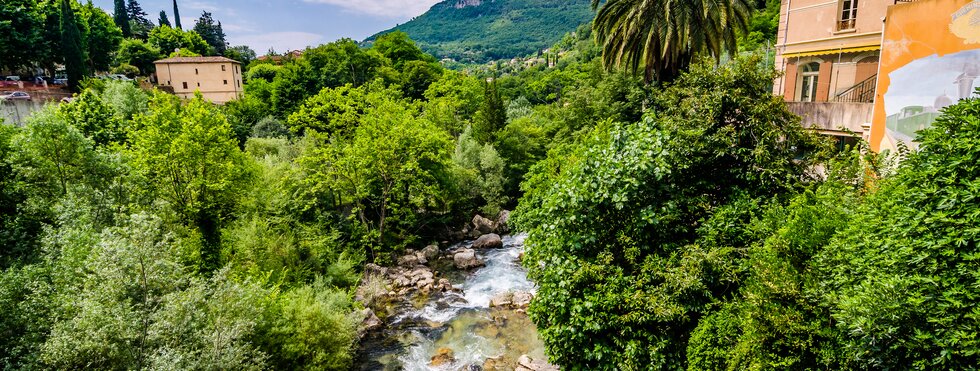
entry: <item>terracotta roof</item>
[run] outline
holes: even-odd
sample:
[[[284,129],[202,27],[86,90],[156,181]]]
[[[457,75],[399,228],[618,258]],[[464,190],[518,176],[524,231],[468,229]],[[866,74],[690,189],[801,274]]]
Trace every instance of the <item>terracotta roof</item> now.
[[[164,59],[155,61],[154,64],[161,63],[230,63],[234,63],[241,64],[238,61],[224,57],[216,56],[209,57],[177,57]]]

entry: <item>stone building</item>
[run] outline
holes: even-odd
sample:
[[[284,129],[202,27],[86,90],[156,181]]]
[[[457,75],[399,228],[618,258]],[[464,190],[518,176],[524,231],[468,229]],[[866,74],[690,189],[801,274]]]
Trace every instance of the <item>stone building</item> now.
[[[222,104],[242,97],[244,93],[241,67],[239,62],[225,57],[176,57],[155,61],[157,84],[164,90],[172,90],[174,94],[184,98],[192,98],[198,90],[205,99],[215,103]]]

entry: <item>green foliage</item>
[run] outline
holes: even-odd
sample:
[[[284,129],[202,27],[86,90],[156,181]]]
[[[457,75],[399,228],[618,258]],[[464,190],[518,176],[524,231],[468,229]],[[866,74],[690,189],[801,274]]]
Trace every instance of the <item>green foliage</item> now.
[[[197,19],[193,30],[210,46],[210,50],[217,55],[223,55],[228,47],[222,27],[220,22],[216,22],[213,18],[210,12],[203,11],[201,16]]]
[[[80,131],[97,145],[107,145],[124,142],[126,138],[126,131],[121,121],[109,106],[104,103],[100,97],[90,89],[86,89],[70,103],[59,106],[60,113],[68,123]]]
[[[160,49],[153,45],[138,39],[124,39],[121,43],[118,51],[116,55],[116,64],[128,64],[139,68],[142,74],[149,74],[155,70],[153,62],[161,58],[161,54]]]
[[[149,33],[147,41],[158,49],[164,54],[168,55],[174,52],[178,49],[189,51],[197,55],[210,55],[212,50],[205,40],[197,33],[193,31],[184,31],[163,26],[152,29]]]
[[[308,174],[306,181],[310,190],[320,195],[314,202],[323,206],[348,201],[354,206],[353,214],[372,232],[374,247],[368,252],[371,259],[380,258],[375,250],[379,247],[392,247],[413,242],[415,231],[448,210],[452,185],[450,151],[452,147],[449,135],[424,118],[418,118],[415,106],[397,101],[383,101],[378,105],[368,108],[350,140],[334,144],[320,143],[300,159]]]
[[[115,25],[112,17],[91,3],[88,3],[82,7],[81,18],[85,19],[87,27],[85,39],[85,43],[89,65],[96,71],[104,71],[108,70],[112,62],[112,55],[117,51],[122,40],[122,31]]]
[[[402,90],[406,97],[414,99],[423,99],[426,91],[433,83],[441,78],[443,71],[442,67],[435,63],[418,60],[414,60],[405,63],[402,75]]]
[[[271,331],[271,338],[276,340],[275,356],[271,363],[275,368],[285,369],[300,365],[309,370],[348,370],[353,362],[352,352],[356,339],[356,327],[361,319],[352,313],[350,300],[344,293],[331,290],[319,280],[316,284],[299,288],[288,293],[282,299],[281,314]]]
[[[290,137],[290,133],[287,127],[279,120],[272,116],[266,116],[260,120],[253,126],[251,136],[254,138],[286,138]]]
[[[282,67],[271,64],[260,64],[248,69],[246,76],[248,81],[253,81],[257,79],[262,79],[268,82],[273,82],[281,68]]]
[[[128,38],[133,36],[126,6],[126,0],[114,0],[114,21],[117,27],[120,29],[123,36]]]
[[[182,107],[176,97],[158,93],[151,99],[149,113],[138,117],[136,122],[137,130],[133,132],[131,154],[136,172],[146,179],[150,191],[154,196],[166,201],[168,207],[181,217],[182,221],[198,228],[206,242],[204,247],[209,250],[202,253],[204,269],[217,269],[219,227],[234,209],[252,175],[247,157],[241,152],[226,118],[219,110],[199,96]]]
[[[405,64],[412,61],[435,62],[435,58],[425,53],[417,47],[414,41],[410,39],[406,33],[397,31],[379,36],[374,42],[372,46],[372,50],[376,51],[389,60],[395,69],[402,70]]]
[[[489,82],[484,84],[484,95],[480,113],[480,118],[476,123],[475,137],[482,142],[487,142],[492,141],[496,133],[506,125],[507,121],[507,115],[503,100],[498,90],[495,82]]]
[[[34,60],[37,46],[41,41],[43,36],[41,31],[45,17],[40,11],[24,11],[28,9],[38,8],[37,2],[33,0],[11,0],[0,3],[0,69],[7,70],[17,70],[28,65]]]
[[[368,99],[368,94],[364,88],[354,88],[351,84],[334,89],[326,88],[304,102],[295,113],[289,115],[287,123],[290,130],[294,133],[301,134],[311,129],[319,133],[341,137],[349,137],[356,128],[367,107],[371,105],[377,104],[377,94],[373,94],[375,99]]]
[[[504,176],[505,164],[498,153],[491,144],[481,145],[473,136],[472,129],[468,127],[458,139],[452,161],[459,167],[459,185],[464,195],[463,199],[478,200],[475,206],[482,206],[482,212],[487,215],[497,215],[508,200],[504,193],[505,180]]]
[[[947,108],[931,129],[921,131],[918,140],[920,147],[900,167],[894,178],[883,182],[878,190],[856,212],[855,218],[822,253],[815,264],[824,276],[821,293],[832,309],[832,317],[838,327],[850,336],[844,344],[845,357],[856,367],[919,369],[953,369],[974,367],[978,360],[976,299],[979,295],[976,272],[979,210],[975,201],[980,177],[977,166],[980,101],[972,98]]]
[[[131,82],[119,81],[107,81],[101,97],[104,104],[110,107],[116,118],[124,122],[132,120],[138,114],[147,112],[149,98],[146,93]]]
[[[600,126],[582,146],[562,158],[558,173],[550,173],[547,167],[537,167],[543,178],[530,182],[518,210],[517,223],[529,232],[526,265],[541,289],[529,312],[539,328],[553,360],[561,364],[594,369],[684,368],[688,337],[712,303],[728,295],[725,290],[737,281],[738,257],[735,250],[721,246],[704,246],[696,243],[699,229],[709,227],[720,206],[738,200],[765,199],[797,188],[806,177],[807,159],[798,159],[802,149],[816,146],[816,141],[804,131],[782,103],[768,91],[774,72],[760,69],[752,59],[717,68],[701,65],[656,96],[656,111],[637,124]]]
[[[79,84],[87,72],[84,61],[86,60],[85,51],[83,47],[83,38],[75,19],[75,14],[70,4],[69,0],[61,0],[61,43],[66,73],[68,78],[68,85],[70,89],[77,92],[81,90]]]
[[[115,74],[121,74],[126,76],[130,78],[134,78],[140,74],[140,70],[136,67],[127,63],[122,63],[117,66],[113,67],[110,71],[110,73]]]
[[[472,124],[471,120],[480,109],[483,100],[482,87],[476,78],[454,71],[445,71],[441,78],[430,85],[424,95],[426,101],[424,109],[424,114],[426,118],[455,136],[460,135],[465,127]]]
[[[390,30],[384,31],[367,39],[381,41],[382,36],[395,32],[404,32],[418,43],[422,49],[440,58],[450,58],[461,61],[481,63],[498,59],[508,59],[537,52],[554,44],[564,34],[589,21],[593,16],[587,0],[495,0],[457,6],[457,2],[442,2],[434,5],[428,12]]]

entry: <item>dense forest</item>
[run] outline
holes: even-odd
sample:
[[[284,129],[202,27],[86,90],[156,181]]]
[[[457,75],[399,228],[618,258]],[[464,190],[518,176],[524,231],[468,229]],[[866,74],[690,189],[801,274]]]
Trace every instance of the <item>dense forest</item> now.
[[[978,286],[980,100],[966,100],[946,109],[933,128],[920,133],[918,150],[875,154],[862,145],[839,151],[821,136],[805,130],[770,88],[776,73],[759,53],[720,59],[693,58],[674,79],[646,83],[643,74],[603,63],[602,37],[585,26],[559,40],[545,63],[489,63],[458,71],[445,68],[400,31],[379,36],[368,49],[349,39],[309,48],[301,56],[250,62],[243,98],[219,107],[199,97],[187,100],[120,81],[83,80],[73,101],[37,111],[24,127],[0,126],[0,363],[7,369],[350,369],[368,301],[356,295],[366,264],[391,265],[402,252],[446,240],[476,214],[492,216],[514,207],[514,227],[528,234],[523,262],[539,289],[528,311],[543,339],[551,362],[566,369],[970,369],[978,363]],[[760,3],[738,35],[741,50],[760,48],[774,35],[776,6]],[[163,25],[119,44],[160,50],[153,41],[199,44],[191,33]]]

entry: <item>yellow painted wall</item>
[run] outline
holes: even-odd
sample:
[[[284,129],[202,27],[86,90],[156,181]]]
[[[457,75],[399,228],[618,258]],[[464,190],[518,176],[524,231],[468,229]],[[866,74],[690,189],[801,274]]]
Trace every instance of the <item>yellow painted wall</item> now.
[[[872,148],[877,151],[894,148],[897,139],[886,134],[886,126],[885,97],[891,86],[892,73],[920,59],[936,56],[940,57],[959,52],[980,48],[980,24],[971,24],[971,19],[980,18],[980,1],[960,0],[920,0],[914,2],[895,5],[888,9],[887,19],[884,31],[871,133],[869,139]],[[950,89],[953,89],[952,81],[949,81]],[[924,73],[923,78],[930,77]]]
[[[192,98],[196,92],[200,91],[205,99],[215,103],[223,103],[240,98],[243,93],[241,69],[239,65],[231,62],[209,62],[205,63],[156,63],[156,71],[159,85],[170,86],[174,89],[175,94],[183,98]]]

